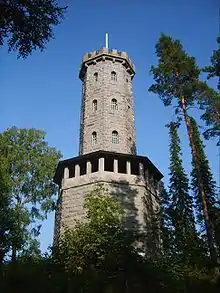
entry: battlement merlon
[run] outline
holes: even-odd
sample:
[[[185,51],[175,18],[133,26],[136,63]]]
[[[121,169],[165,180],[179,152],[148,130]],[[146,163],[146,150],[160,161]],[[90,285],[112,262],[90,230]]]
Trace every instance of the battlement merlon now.
[[[135,67],[131,60],[126,52],[122,52],[115,49],[102,48],[102,49],[85,54],[83,58],[79,75],[79,79],[83,80],[86,70],[86,68],[90,65],[103,60],[111,60],[114,62],[119,62],[123,64],[131,75],[131,78],[133,78],[135,74]]]

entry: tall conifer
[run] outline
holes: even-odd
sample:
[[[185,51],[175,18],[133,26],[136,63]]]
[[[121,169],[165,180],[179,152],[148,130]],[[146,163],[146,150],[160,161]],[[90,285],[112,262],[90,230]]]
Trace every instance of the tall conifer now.
[[[195,59],[187,54],[179,40],[174,40],[170,37],[162,34],[156,45],[156,52],[158,59],[158,64],[156,67],[152,66],[151,71],[154,78],[154,83],[148,90],[155,93],[157,93],[162,100],[165,106],[169,106],[170,105],[175,106],[175,113],[178,119],[184,117],[184,120],[188,135],[193,158],[198,175],[198,187],[202,197],[202,205],[208,242],[210,257],[217,267],[218,258],[217,257],[217,252],[213,240],[213,231],[206,200],[206,189],[203,185],[203,180],[199,176],[201,172],[199,169],[199,157],[196,151],[192,136],[192,130],[190,123],[188,111],[190,106],[191,107],[198,103],[200,107],[204,107],[204,101],[216,98],[217,93],[204,82],[199,79],[201,71],[196,63]]]
[[[178,125],[172,121],[169,126],[170,142],[170,167],[169,194],[171,198],[170,211],[175,238],[175,254],[183,261],[192,261],[199,257],[201,252],[199,245],[199,240],[196,229],[195,224],[195,220],[193,212],[193,200],[189,193],[189,181],[183,167],[181,155],[182,156],[180,143],[180,139],[178,135],[177,130]]]
[[[162,247],[163,253],[167,258],[171,257],[173,253],[174,239],[174,235],[172,227],[172,223],[170,215],[170,198],[166,188],[165,187],[163,182],[161,182],[160,187],[160,208],[161,226],[160,224],[161,233]]]
[[[197,124],[194,118],[190,117],[190,124],[192,129],[193,135],[193,139],[195,146],[197,154],[198,152],[199,164],[199,169],[195,167],[195,162],[193,158],[192,163],[192,170],[191,174],[192,178],[192,186],[194,193],[195,201],[196,205],[197,219],[202,229],[204,226],[204,215],[202,206],[203,204],[203,199],[199,188],[198,177],[200,177],[203,183],[205,190],[208,213],[210,214],[210,219],[211,221],[213,242],[217,243],[219,236],[217,235],[219,230],[218,225],[219,212],[218,203],[219,199],[217,198],[216,183],[213,178],[213,176],[210,168],[209,163],[204,150],[204,146],[199,132]],[[198,174],[198,170],[200,170],[200,174]]]

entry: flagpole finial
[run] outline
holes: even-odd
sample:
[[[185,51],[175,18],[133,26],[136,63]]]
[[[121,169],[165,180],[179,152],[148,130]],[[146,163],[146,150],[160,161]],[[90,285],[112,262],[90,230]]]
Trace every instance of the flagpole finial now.
[[[105,46],[108,50],[108,33],[106,33],[105,37],[106,35],[106,41],[105,44],[106,42]]]

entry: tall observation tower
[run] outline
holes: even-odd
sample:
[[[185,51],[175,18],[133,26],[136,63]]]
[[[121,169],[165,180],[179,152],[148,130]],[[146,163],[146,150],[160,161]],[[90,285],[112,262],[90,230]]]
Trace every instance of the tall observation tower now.
[[[85,195],[96,186],[101,183],[108,189],[110,195],[115,196],[119,201],[126,213],[126,227],[130,229],[139,229],[146,232],[152,224],[151,219],[159,205],[158,190],[158,184],[163,176],[151,161],[147,157],[136,155],[136,140],[134,120],[134,110],[132,88],[132,81],[135,74],[135,68],[127,53],[109,48],[106,40],[106,47],[96,51],[85,54],[81,66],[79,76],[82,82],[82,97],[80,127],[79,156],[64,160],[59,162],[55,176],[55,182],[61,187],[55,219],[55,229],[54,238],[55,244],[64,227],[73,227],[76,220],[82,219],[84,212],[83,206]]]

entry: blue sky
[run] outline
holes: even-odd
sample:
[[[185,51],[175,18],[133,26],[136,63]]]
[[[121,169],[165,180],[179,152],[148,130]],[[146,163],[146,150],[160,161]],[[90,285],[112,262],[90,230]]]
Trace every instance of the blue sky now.
[[[168,132],[164,125],[173,118],[173,111],[171,107],[165,108],[157,96],[147,91],[152,82],[152,78],[149,74],[149,69],[151,65],[156,63],[155,50],[155,44],[161,32],[165,33],[181,40],[188,53],[196,57],[199,65],[203,66],[208,64],[211,53],[216,47],[216,37],[218,33],[218,10],[219,0],[135,0],[114,0],[110,1],[98,0],[81,0],[69,1],[61,0],[61,4],[69,6],[65,21],[55,29],[55,39],[51,41],[43,53],[36,51],[26,60],[17,60],[15,53],[7,54],[7,48],[3,47],[0,52],[0,98],[1,102],[0,113],[0,132],[10,126],[39,128],[46,131],[48,143],[62,151],[64,159],[78,155],[79,140],[79,121],[81,97],[81,82],[78,77],[82,56],[87,52],[99,49],[105,45],[105,32],[109,32],[109,47],[127,52],[137,68],[133,83],[138,153],[149,157],[165,176],[165,183],[168,183],[168,167],[169,163],[168,144]],[[214,141],[207,141],[206,150],[215,178],[219,183],[219,161],[218,150]],[[50,215],[44,224],[41,237],[41,246],[44,251],[52,240],[54,215]],[[191,157],[185,127],[181,127],[181,137],[183,144],[184,166],[189,173]]]

